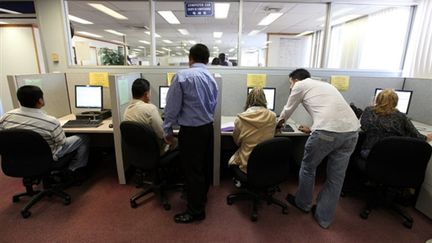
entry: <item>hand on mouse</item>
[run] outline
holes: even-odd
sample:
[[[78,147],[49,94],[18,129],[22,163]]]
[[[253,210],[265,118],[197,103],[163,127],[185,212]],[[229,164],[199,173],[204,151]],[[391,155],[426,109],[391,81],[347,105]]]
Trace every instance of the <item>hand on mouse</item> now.
[[[310,128],[304,125],[300,125],[298,128],[299,131],[300,129],[300,131],[305,133],[310,134],[311,132]]]
[[[113,128],[113,124],[111,122],[108,126],[109,128]]]

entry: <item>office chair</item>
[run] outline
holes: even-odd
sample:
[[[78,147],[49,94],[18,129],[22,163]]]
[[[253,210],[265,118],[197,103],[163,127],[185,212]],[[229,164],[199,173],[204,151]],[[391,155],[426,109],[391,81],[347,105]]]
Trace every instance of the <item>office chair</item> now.
[[[69,205],[71,201],[71,197],[61,190],[62,185],[59,183],[53,183],[52,173],[62,170],[69,162],[73,157],[75,153],[70,153],[63,157],[57,161],[53,161],[52,154],[50,147],[40,134],[31,130],[23,129],[9,129],[0,131],[0,144],[1,166],[3,171],[7,176],[23,178],[23,184],[26,188],[26,192],[14,195],[12,199],[14,203],[19,201],[21,197],[26,196],[31,197],[30,201],[22,208],[21,212],[22,218],[27,218],[31,216],[30,208],[45,196],[55,195],[63,199],[64,205]],[[34,190],[33,186],[38,185],[42,180],[43,190]]]
[[[240,181],[242,185],[242,187],[239,192],[231,194],[227,196],[227,204],[232,205],[235,201],[247,199],[252,201],[252,206],[251,221],[255,222],[258,218],[257,209],[260,200],[264,200],[269,204],[275,204],[281,207],[283,215],[288,213],[288,206],[283,202],[273,197],[273,195],[276,191],[280,191],[278,185],[287,179],[289,172],[289,166],[292,148],[292,143],[290,139],[285,137],[276,137],[260,143],[254,148],[248,160],[247,174],[242,171],[238,166],[233,166],[233,171],[236,179]]]
[[[165,210],[170,210],[171,207],[165,195],[165,191],[170,185],[167,184],[165,178],[162,177],[163,169],[166,169],[175,160],[179,158],[179,151],[172,151],[160,156],[160,147],[158,138],[152,129],[142,124],[131,121],[123,121],[120,125],[122,140],[122,153],[124,162],[128,163],[134,166],[144,172],[150,172],[152,179],[149,187],[135,194],[130,200],[130,204],[132,208],[138,207],[137,200],[146,195],[152,192],[159,198]]]
[[[367,160],[363,160],[359,159],[357,162],[359,169],[363,170],[370,181],[376,185],[374,192],[368,200],[367,204],[359,215],[366,220],[371,212],[372,208],[380,204],[386,205],[403,217],[404,220],[403,225],[408,228],[412,227],[413,221],[412,217],[400,207],[395,204],[394,199],[400,193],[400,189],[415,188],[417,192],[419,188],[422,184],[424,179],[426,168],[432,152],[432,147],[426,142],[415,138],[403,137],[388,137],[381,140],[374,145],[369,154]]]

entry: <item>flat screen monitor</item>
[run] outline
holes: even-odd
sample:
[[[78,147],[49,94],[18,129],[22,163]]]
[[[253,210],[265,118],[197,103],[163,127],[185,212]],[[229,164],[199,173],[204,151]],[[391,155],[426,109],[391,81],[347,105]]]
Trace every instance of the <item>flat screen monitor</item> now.
[[[402,113],[407,114],[408,112],[413,91],[409,90],[394,90],[398,97],[398,102],[396,108]],[[380,92],[384,90],[383,88],[376,88],[375,92],[374,101]]]
[[[79,85],[75,85],[75,107],[78,108],[84,108],[98,110],[102,110],[103,102],[103,87],[101,86]]]
[[[272,88],[267,87],[263,88],[263,90],[266,98],[267,104],[267,108],[273,111],[274,111],[275,104],[276,92],[276,88]],[[248,87],[248,95],[253,88],[254,87]]]
[[[164,109],[166,104],[166,99],[169,87],[170,86],[159,86],[159,107],[160,109]]]

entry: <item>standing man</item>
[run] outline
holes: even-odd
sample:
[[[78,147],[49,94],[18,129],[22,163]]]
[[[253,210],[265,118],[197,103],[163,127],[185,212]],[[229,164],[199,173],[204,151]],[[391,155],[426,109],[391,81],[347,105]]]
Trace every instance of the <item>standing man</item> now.
[[[313,117],[313,124],[311,128],[304,126],[300,126],[299,130],[306,133],[311,133],[305,145],[304,155],[299,173],[299,185],[295,196],[290,194],[287,195],[288,202],[305,213],[312,211],[314,217],[320,226],[324,228],[328,228],[333,220],[344,179],[350,156],[355,148],[358,136],[358,130],[360,126],[359,121],[350,107],[335,87],[328,83],[311,79],[310,73],[304,69],[298,69],[289,74],[291,93],[285,106],[280,116],[279,127],[290,117],[298,105],[302,103],[306,110]],[[328,156],[326,180],[316,199],[316,206],[312,206],[312,198],[314,189],[316,168],[326,156]]]
[[[180,130],[178,136],[180,155],[181,161],[185,176],[187,191],[187,208],[185,212],[175,215],[174,220],[177,223],[189,223],[197,220],[201,220],[205,219],[205,206],[210,182],[209,173],[209,165],[212,161],[213,147],[213,126],[214,114],[217,102],[218,88],[216,82],[207,69],[206,64],[208,63],[210,54],[208,48],[202,44],[196,44],[190,48],[189,57],[189,69],[179,71],[173,78],[171,86],[168,91],[165,110],[165,119],[163,124],[166,142],[171,143],[174,139],[172,126],[176,124],[180,125]]]

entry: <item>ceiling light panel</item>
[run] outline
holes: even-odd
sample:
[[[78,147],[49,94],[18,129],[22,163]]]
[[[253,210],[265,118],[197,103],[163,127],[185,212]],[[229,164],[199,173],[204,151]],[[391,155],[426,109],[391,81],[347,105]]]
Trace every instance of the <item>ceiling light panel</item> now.
[[[173,43],[173,42],[167,39],[164,39],[163,42],[169,44]]]
[[[158,38],[162,37],[158,34],[156,33],[155,33],[155,37]],[[150,31],[146,31],[144,32],[148,35],[150,35]]]
[[[106,32],[120,36],[124,36],[124,34],[114,30],[108,29],[103,30],[106,31]]]
[[[127,20],[128,18],[113,10],[107,7],[102,4],[92,3],[87,3],[91,6],[96,9],[100,11],[117,19]]]
[[[0,20],[0,24],[9,24],[7,22],[1,21]]]
[[[230,5],[230,3],[215,3],[215,18],[218,19],[226,19],[228,16]]]
[[[143,40],[139,40],[140,43],[142,43],[150,45],[150,42]]]
[[[93,23],[87,20],[71,15],[68,15],[69,19],[70,20],[78,23],[85,24],[93,24]]]
[[[269,25],[277,19],[283,15],[283,13],[270,13],[259,22],[258,25],[262,26],[266,26]]]
[[[77,31],[77,33],[85,36],[98,38],[102,38],[104,36],[102,36],[88,32],[82,31]]]
[[[187,29],[178,29],[179,32],[183,35],[189,35],[189,33]]]
[[[257,34],[261,31],[259,30],[253,30],[247,34],[250,36],[252,36]]]
[[[22,14],[22,13],[15,11],[10,10],[2,8],[0,8],[0,11],[3,12],[9,13],[12,14]]]
[[[213,37],[216,38],[221,38],[223,34],[223,32],[213,32]]]
[[[173,24],[180,24],[179,20],[177,18],[172,11],[158,11],[158,12],[168,23]]]

